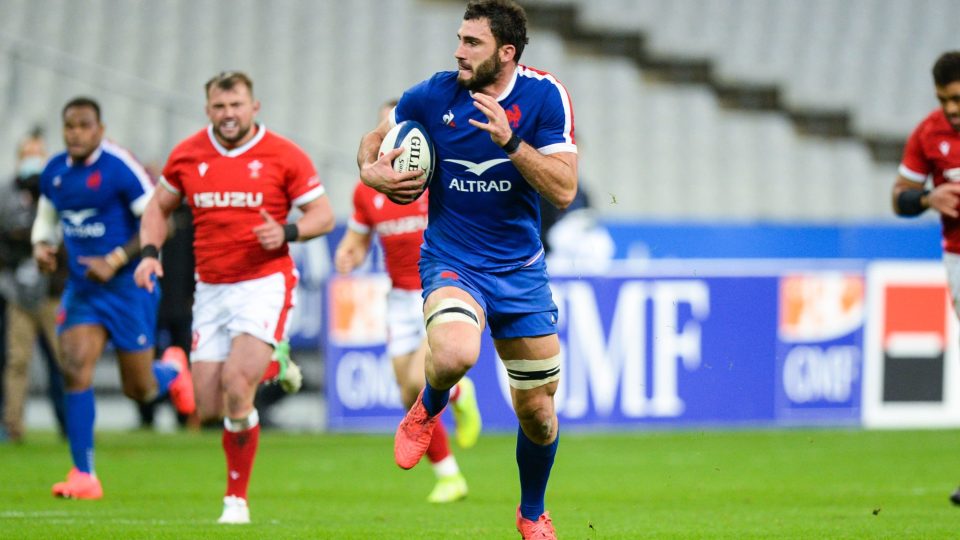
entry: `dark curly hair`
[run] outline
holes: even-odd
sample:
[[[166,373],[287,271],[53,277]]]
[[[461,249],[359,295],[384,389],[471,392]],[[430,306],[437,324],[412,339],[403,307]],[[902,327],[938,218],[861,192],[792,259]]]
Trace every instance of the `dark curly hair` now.
[[[942,87],[954,82],[960,81],[960,51],[949,51],[944,53],[938,58],[933,67],[932,72],[935,84]]]
[[[528,42],[526,31],[527,18],[524,9],[513,0],[473,0],[468,3],[462,20],[473,20],[484,18],[488,19],[492,34],[496,40],[498,47],[507,44],[513,45],[517,51],[513,60],[518,62],[525,46]]]

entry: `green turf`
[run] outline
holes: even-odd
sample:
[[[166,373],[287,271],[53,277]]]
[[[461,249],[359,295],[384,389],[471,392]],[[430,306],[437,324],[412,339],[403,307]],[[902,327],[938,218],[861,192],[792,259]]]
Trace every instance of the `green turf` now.
[[[337,435],[299,435],[268,432],[263,435],[250,492],[252,526],[217,526],[225,472],[218,433],[165,434],[139,433],[98,433],[97,468],[105,488],[105,499],[96,502],[56,500],[49,495],[50,485],[66,473],[69,458],[66,445],[50,434],[32,434],[26,445],[0,445],[0,538],[171,538],[334,538],[339,539],[518,538],[512,525],[519,492],[511,435],[485,435],[475,449],[456,453],[472,489],[467,501],[445,506],[430,505],[423,500],[434,483],[429,466],[401,472],[392,462],[392,442],[389,436]],[[668,432],[609,435],[565,433],[547,497],[561,539],[653,538],[804,539],[839,538],[960,538],[960,508],[951,508],[946,497],[960,478],[960,431],[798,431]]]

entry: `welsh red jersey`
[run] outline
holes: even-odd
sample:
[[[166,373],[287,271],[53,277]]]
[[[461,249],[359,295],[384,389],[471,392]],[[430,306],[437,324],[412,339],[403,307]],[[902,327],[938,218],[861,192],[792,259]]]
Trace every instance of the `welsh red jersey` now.
[[[422,289],[418,268],[423,232],[427,228],[428,191],[411,204],[401,205],[392,202],[385,195],[358,181],[353,196],[354,212],[348,225],[353,230],[362,234],[376,233],[380,238],[385,255],[385,263],[387,271],[395,288],[410,290]]]
[[[172,192],[183,196],[192,209],[195,230],[194,247],[197,273],[200,281],[207,283],[233,283],[291,270],[295,267],[285,244],[279,249],[269,251],[262,248],[252,229],[264,222],[259,210],[264,209],[278,222],[284,223],[292,206],[301,206],[323,195],[325,191],[310,159],[305,152],[292,142],[258,125],[255,137],[243,146],[228,150],[215,139],[211,125],[181,142],[172,152],[163,170],[161,185]]]
[[[914,130],[907,141],[902,161],[899,167],[899,173],[905,178],[922,184],[932,174],[934,187],[948,181],[956,182],[960,180],[960,134],[952,127],[941,109],[937,109],[927,116]],[[960,254],[960,219],[941,216],[944,251]]]

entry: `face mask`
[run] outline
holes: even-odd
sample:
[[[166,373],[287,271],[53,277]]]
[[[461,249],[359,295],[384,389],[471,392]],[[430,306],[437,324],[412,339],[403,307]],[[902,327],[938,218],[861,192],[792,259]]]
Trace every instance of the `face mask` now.
[[[45,161],[42,157],[36,156],[31,156],[23,159],[20,163],[18,169],[17,176],[21,178],[26,178],[31,176],[40,174],[44,167]]]

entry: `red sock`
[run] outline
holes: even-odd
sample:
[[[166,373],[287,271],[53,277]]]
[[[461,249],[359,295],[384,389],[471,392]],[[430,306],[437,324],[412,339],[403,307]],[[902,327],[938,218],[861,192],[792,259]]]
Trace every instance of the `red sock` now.
[[[448,441],[448,435],[442,421],[437,423],[434,429],[430,444],[426,452],[427,457],[431,463],[437,463],[449,456],[451,454]]]
[[[450,390],[449,402],[454,403],[459,399],[460,393],[460,389],[459,384],[455,384]]]
[[[258,424],[253,427],[239,432],[232,432],[224,429],[222,440],[227,466],[227,486],[226,495],[231,495],[246,499],[249,481],[258,444],[260,431],[260,425]]]
[[[271,360],[260,382],[268,382],[275,378],[279,375],[280,369],[280,363],[275,360]]]

